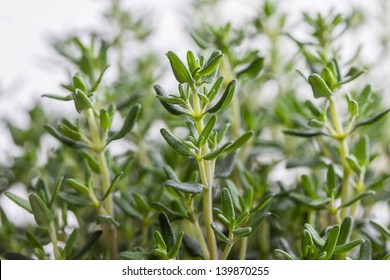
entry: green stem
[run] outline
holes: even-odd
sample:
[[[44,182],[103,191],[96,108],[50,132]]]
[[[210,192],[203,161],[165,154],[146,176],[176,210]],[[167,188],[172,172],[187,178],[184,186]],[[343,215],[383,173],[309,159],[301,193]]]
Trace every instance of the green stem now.
[[[359,177],[355,190],[355,195],[359,195],[360,193],[364,191],[365,188],[364,183],[365,172],[365,168],[364,167],[362,171],[359,176]],[[351,207],[351,211],[350,215],[353,217],[355,216],[360,204],[360,201],[356,201]]]
[[[203,233],[198,220],[195,213],[194,208],[194,199],[190,199],[188,202],[190,211],[189,216],[190,214],[190,221],[193,226],[194,231],[197,238],[203,254],[204,259],[209,259],[210,257],[206,241],[205,241]]]
[[[243,237],[240,241],[241,245],[240,243],[239,256],[239,260],[245,260],[246,258],[246,254],[248,243],[248,237]]]
[[[49,232],[50,238],[52,242],[53,246],[53,250],[56,261],[57,260],[61,259],[61,254],[58,248],[58,242],[54,222],[51,222],[49,226]]]
[[[350,199],[350,193],[349,178],[351,173],[350,168],[347,161],[347,157],[349,153],[347,142],[347,138],[346,140],[347,135],[345,135],[337,110],[336,105],[333,98],[329,98],[330,104],[330,109],[334,128],[337,134],[337,138],[339,142],[340,148],[340,157],[343,169],[342,187],[341,189],[342,195],[341,193],[342,204],[346,202]],[[341,219],[344,219],[349,213],[350,208],[346,207],[341,210]]]
[[[206,233],[207,244],[209,253],[209,257],[214,260],[218,258],[216,240],[214,233],[211,227],[212,222],[213,224],[212,201],[212,191],[214,174],[215,160],[207,161],[200,158],[198,160],[201,182],[205,187],[202,194],[203,208],[203,214],[204,222]],[[201,105],[196,86],[194,85],[192,86],[193,96],[193,102],[194,112],[193,116],[198,133],[200,135],[204,128],[203,114]],[[207,141],[201,149],[202,155],[208,154],[209,150]]]
[[[106,139],[101,139],[100,136],[99,131],[93,109],[86,109],[86,115],[87,119],[91,132],[91,137],[94,144],[94,149],[97,156],[100,172],[101,177],[102,193],[106,193],[110,186],[110,175],[105,154]],[[116,228],[112,225],[107,231],[107,238],[109,241],[108,247],[110,252],[111,259],[117,259],[117,251]],[[109,195],[106,199],[104,203],[104,211],[108,215],[114,219],[114,210],[112,196],[113,195]]]
[[[227,243],[221,256],[221,260],[226,260],[234,244],[233,237],[234,239],[234,236],[231,229],[229,229],[229,240],[230,238],[231,242]]]

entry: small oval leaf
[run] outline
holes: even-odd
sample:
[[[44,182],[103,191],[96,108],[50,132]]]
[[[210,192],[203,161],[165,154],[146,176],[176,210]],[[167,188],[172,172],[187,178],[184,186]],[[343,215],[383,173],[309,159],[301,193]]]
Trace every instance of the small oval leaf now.
[[[42,200],[37,194],[34,193],[29,196],[29,199],[34,217],[34,218],[38,225],[44,226],[48,226],[53,221],[53,217],[50,211]]]
[[[130,132],[133,128],[137,119],[141,109],[141,105],[137,104],[133,106],[126,117],[123,124],[122,128],[116,133],[114,135],[109,141],[109,142],[120,139],[126,136],[126,134]]]
[[[171,133],[167,130],[163,128],[160,131],[162,135],[166,141],[175,151],[184,156],[192,156],[193,154],[186,144],[185,146],[185,144],[182,141],[177,138]]]
[[[202,184],[198,183],[185,183],[174,180],[168,180],[164,182],[164,184],[167,188],[168,187],[187,193],[192,194],[198,194],[202,192],[204,187]]]

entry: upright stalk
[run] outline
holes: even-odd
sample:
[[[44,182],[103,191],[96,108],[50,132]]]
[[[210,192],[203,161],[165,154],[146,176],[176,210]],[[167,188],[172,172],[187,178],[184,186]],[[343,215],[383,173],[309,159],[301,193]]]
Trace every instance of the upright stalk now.
[[[51,222],[48,229],[50,238],[52,242],[53,246],[53,250],[55,259],[57,260],[61,259],[61,254],[58,248],[58,241],[56,233],[56,231],[55,227],[54,222]]]
[[[226,260],[234,244],[234,241],[229,242],[231,243],[226,244],[225,248],[221,256],[221,260]],[[233,240],[234,236],[232,231],[229,228],[229,239],[232,240]]]
[[[101,139],[93,109],[87,109],[86,112],[87,119],[91,132],[91,136],[94,147],[93,147],[97,157],[100,171],[101,179],[102,192],[105,193],[107,192],[110,186],[110,175],[105,154],[106,139]],[[108,246],[110,253],[110,257],[113,259],[117,259],[117,249],[116,230],[115,226],[110,226],[106,232],[108,241]],[[104,203],[104,207],[105,211],[108,215],[114,219],[114,210],[112,197],[110,194],[106,199]]]
[[[204,259],[209,259],[210,257],[208,247],[206,241],[205,241],[203,233],[198,220],[195,213],[193,204],[194,200],[192,199],[190,199],[189,203],[188,201],[190,211],[189,216],[190,214],[190,220],[193,226],[193,229],[198,240],[203,254]]]
[[[347,161],[347,157],[349,153],[347,142],[347,134],[346,136],[341,123],[333,97],[329,98],[331,115],[334,128],[337,134],[336,137],[339,142],[340,150],[340,157],[343,169],[342,188],[341,187],[342,196],[341,194],[342,204],[346,202],[350,199],[350,193],[349,178],[351,173],[350,168]],[[341,219],[343,219],[349,215],[349,208],[346,207],[341,210]]]
[[[212,201],[213,200],[212,193],[215,160],[208,161],[200,158],[197,160],[200,172],[201,182],[205,187],[202,194],[203,208],[203,215],[206,233],[207,244],[208,248],[209,254],[210,259],[214,260],[218,258],[216,242],[215,234],[211,227],[212,222],[213,224]],[[201,106],[196,86],[192,86],[193,96],[193,101],[194,113],[195,125],[197,130],[199,134],[203,131],[204,127],[203,115],[202,114]],[[201,149],[202,155],[207,154],[209,151],[209,149],[207,141]]]

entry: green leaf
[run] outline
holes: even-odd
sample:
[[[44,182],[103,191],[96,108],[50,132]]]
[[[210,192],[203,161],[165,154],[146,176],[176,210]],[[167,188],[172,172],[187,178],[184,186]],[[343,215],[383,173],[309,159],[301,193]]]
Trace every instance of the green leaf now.
[[[325,244],[325,240],[321,237],[319,235],[316,231],[310,224],[307,223],[304,225],[305,229],[309,231],[313,239],[313,240],[318,246],[323,247],[324,247]]]
[[[347,242],[352,231],[352,226],[353,222],[352,217],[348,216],[343,219],[340,229],[340,234],[338,240],[337,245],[341,245]]]
[[[221,143],[224,137],[229,129],[231,125],[230,123],[226,123],[222,128],[222,129],[219,130],[217,134],[217,142],[218,144]]]
[[[140,221],[143,221],[144,217],[144,216],[135,209],[133,208],[129,202],[122,198],[117,196],[114,196],[114,200],[115,204],[116,205],[129,217],[137,219]]]
[[[208,139],[209,136],[212,131],[217,120],[217,119],[216,115],[212,115],[206,124],[204,128],[199,136],[199,140],[198,144],[200,148],[201,147],[205,144]]]
[[[34,218],[37,224],[43,226],[48,226],[53,221],[53,217],[50,211],[42,200],[37,194],[34,193],[29,196],[29,200],[31,205],[32,213],[33,211]]]
[[[364,243],[366,241],[363,239],[358,239],[345,244],[335,246],[334,254],[342,254],[350,252],[351,250],[357,246],[358,246]]]
[[[154,239],[158,247],[159,246],[162,250],[166,251],[167,249],[165,242],[160,232],[159,231],[155,231],[154,234]]]
[[[185,145],[182,141],[177,138],[171,133],[167,130],[163,128],[160,131],[162,135],[168,144],[178,153],[184,156],[190,156],[194,155],[188,147],[189,146]]]
[[[113,225],[117,227],[121,226],[120,225],[120,223],[116,221],[113,217],[106,215],[101,215],[97,217],[97,219],[96,224],[101,225],[106,225],[110,226]]]
[[[323,97],[325,98],[329,98],[334,94],[322,78],[317,74],[312,74],[308,77],[308,81],[311,87],[315,98],[319,98]]]
[[[169,259],[171,259],[177,256],[178,253],[181,245],[184,234],[184,232],[182,231],[180,231],[177,238],[175,245],[169,250],[168,255],[167,255]]]
[[[351,132],[355,131],[358,128],[363,126],[370,125],[378,121],[383,117],[389,112],[390,112],[390,109],[388,109],[374,116],[363,121],[357,123],[354,127]]]
[[[145,211],[149,212],[151,209],[151,207],[147,199],[144,195],[134,192],[132,195],[135,201],[139,208]]]
[[[210,89],[208,97],[209,98],[209,102],[212,102],[220,90],[222,86],[224,79],[223,75],[222,77],[221,75],[215,82],[211,89]]]
[[[226,188],[223,188],[222,191],[221,198],[221,202],[222,212],[225,217],[229,220],[230,224],[234,224],[233,223],[235,219],[235,213],[234,206],[230,191]]]
[[[69,178],[65,180],[65,182],[79,193],[82,194],[89,194],[90,190],[89,189],[86,185],[79,181],[75,179],[74,179]]]
[[[390,230],[385,227],[385,226],[374,220],[371,220],[370,223],[377,229],[381,232],[381,234],[385,236],[389,239],[390,239]]]
[[[358,103],[354,100],[349,99],[348,102],[348,109],[349,113],[353,116],[357,116],[359,111],[359,107]]]
[[[80,113],[85,110],[93,108],[91,102],[86,94],[82,91],[78,89],[77,88],[73,94],[73,97],[75,105],[75,107],[77,112]]]
[[[271,215],[271,213],[269,212],[264,212],[266,213],[260,212],[258,212],[254,217],[252,222],[250,226],[252,228],[252,232],[254,232],[261,226],[265,219]]]
[[[159,226],[160,224],[161,233],[166,244],[168,252],[169,251],[176,245],[176,243],[177,240],[175,234],[171,225],[169,221],[168,217],[165,213],[161,212],[158,214]]]
[[[185,234],[183,238],[183,243],[184,247],[188,254],[192,257],[197,257],[204,258],[202,250],[198,242],[186,234]]]
[[[242,223],[249,215],[250,213],[247,211],[243,212],[234,220],[233,226],[236,227]]]
[[[89,166],[95,173],[100,174],[100,169],[99,164],[96,158],[92,154],[85,151],[82,151],[81,153],[84,158],[87,162]]]
[[[301,250],[302,256],[306,259],[311,259],[311,248],[315,247],[312,236],[308,230],[304,228],[303,232],[303,236],[301,242]]]
[[[175,105],[185,105],[185,101],[180,97],[169,96],[169,97],[158,95],[156,95],[160,102],[162,102]]]
[[[371,190],[368,190],[361,193],[350,200],[339,206],[338,209],[344,208],[349,206],[362,199],[368,196],[370,196],[375,195],[375,191]]]
[[[315,117],[319,117],[322,116],[322,111],[320,107],[312,102],[313,101],[307,100],[306,99],[305,104],[309,109]]]
[[[155,210],[161,211],[167,214],[171,220],[183,219],[188,218],[187,216],[182,213],[175,211],[168,207],[164,204],[160,202],[152,202],[151,204]]]
[[[359,163],[355,156],[353,155],[349,155],[351,156],[347,156],[346,159],[348,163],[348,164],[353,171],[358,174],[362,173],[361,172],[361,168],[362,168]]]
[[[126,117],[123,124],[122,128],[116,133],[114,135],[109,141],[110,142],[114,140],[120,139],[126,136],[126,134],[130,132],[133,128],[138,117],[141,109],[141,105],[137,104],[133,106]]]
[[[360,166],[366,166],[369,164],[370,156],[370,146],[369,139],[367,135],[364,135],[357,143],[355,147],[355,150],[353,154],[354,154]]]
[[[241,238],[249,235],[252,233],[252,228],[250,227],[246,227],[242,228],[235,228],[233,231],[233,232],[235,239]]]
[[[366,239],[364,240],[365,242],[361,245],[360,249],[359,260],[371,260],[372,258],[372,249],[370,240]]]
[[[351,68],[347,74],[346,75],[345,79],[339,82],[339,85],[345,84],[349,82],[354,80],[360,76],[366,73],[368,71],[364,69],[359,69],[355,67],[351,67]]]
[[[226,89],[221,98],[214,106],[207,110],[207,112],[211,113],[215,113],[222,110],[227,107],[230,103],[233,97],[234,91],[236,86],[237,80],[232,80],[228,85],[226,88]]]
[[[82,134],[80,131],[72,129],[72,128],[63,123],[61,123],[58,125],[58,129],[60,133],[66,137],[67,137],[73,140],[77,141],[82,139]]]
[[[173,72],[176,79],[179,83],[186,83],[191,84],[195,83],[195,81],[186,67],[183,63],[177,56],[174,52],[170,51],[166,54],[168,58]]]
[[[98,231],[95,231],[91,234],[88,237],[83,247],[73,256],[69,259],[75,260],[78,259],[84,255],[86,253],[92,249],[92,248],[101,236],[103,233],[104,232],[100,230],[96,230]]]
[[[100,125],[103,130],[107,130],[109,129],[111,125],[111,121],[110,116],[107,110],[105,109],[101,109],[100,112],[99,116],[100,118]]]
[[[162,100],[159,98],[160,103],[161,103],[166,110],[170,113],[174,115],[180,115],[185,114],[189,115],[190,114],[188,110],[179,105],[175,104],[171,104]],[[169,100],[169,96],[168,95],[162,87],[158,85],[154,85],[154,89],[157,95],[157,97],[168,98]]]
[[[26,232],[26,238],[30,244],[33,249],[37,248],[43,251],[45,250],[43,250],[43,246],[42,244],[37,237],[33,234],[29,232]]]
[[[208,153],[209,154],[204,155],[203,158],[205,160],[212,160],[216,158],[220,155],[232,144],[233,144],[233,141],[230,141],[213,151]]]
[[[253,213],[261,211],[267,207],[272,199],[274,198],[274,194],[272,193],[268,193],[264,195],[258,203],[250,212],[251,213]]]
[[[326,83],[330,89],[334,89],[337,85],[337,80],[333,72],[327,67],[326,67],[322,70],[321,75],[321,76]]]
[[[79,195],[75,195],[65,192],[60,192],[58,195],[58,196],[61,200],[61,201],[65,202],[70,205],[80,207],[87,206],[91,205],[91,201],[84,198]]]
[[[324,127],[325,123],[316,119],[311,119],[308,121],[308,125],[315,128],[320,128]]]
[[[326,252],[324,259],[330,259],[332,256],[334,252],[337,242],[340,231],[340,226],[338,225],[334,225],[330,230],[328,233],[327,239],[323,247],[321,252]]]
[[[200,35],[195,32],[190,32],[190,34],[195,43],[202,49],[205,49],[214,47],[214,46],[203,39]]]
[[[275,249],[275,253],[277,253],[283,256],[285,259],[290,260],[294,260],[295,258],[286,252],[282,250],[278,249]]]
[[[124,252],[119,253],[119,257],[123,260],[155,260],[157,259],[156,255],[152,252],[135,252],[128,251]]]
[[[213,224],[212,222],[211,227],[213,230],[218,240],[219,240],[227,244],[228,244],[232,241],[224,234],[223,233],[214,222]]]
[[[300,137],[307,138],[316,137],[314,136],[324,135],[324,133],[322,131],[318,130],[313,131],[309,130],[284,130],[283,133],[288,135]]]
[[[73,247],[75,243],[76,242],[79,235],[79,229],[75,228],[77,229],[74,229],[68,238],[68,240],[66,242],[64,249],[64,255],[66,258],[72,253]]]
[[[228,153],[225,158],[221,161],[218,160],[216,164],[215,172],[214,177],[217,178],[226,178],[230,176],[234,168],[235,164],[237,160],[237,152],[232,152],[234,153]]]
[[[302,184],[302,185],[305,191],[305,192],[309,197],[314,198],[316,197],[316,190],[313,182],[310,176],[306,174],[305,174],[301,176]]]
[[[83,92],[88,92],[85,82],[81,74],[80,73],[76,73],[73,77],[72,79],[73,81],[74,88],[77,89],[81,90]]]
[[[92,93],[96,91],[100,84],[104,74],[109,67],[108,65],[106,66],[105,67],[100,74],[98,78],[92,87],[90,91],[90,93]]]
[[[218,70],[218,68],[223,58],[223,53],[222,55],[221,51],[218,50],[213,52],[208,60],[204,66],[197,74],[200,76],[206,76],[211,74]]]
[[[45,130],[51,134],[51,135],[59,140],[64,144],[72,148],[77,149],[83,148],[88,146],[83,142],[79,141],[75,141],[72,139],[68,137],[64,136],[57,131],[53,126],[49,125],[44,125]]]
[[[242,70],[237,73],[237,78],[241,78],[243,76],[247,76],[248,79],[252,79],[256,78],[264,67],[264,57],[258,57],[252,61],[246,68]]]
[[[73,98],[72,94],[70,94],[66,96],[59,96],[54,94],[50,94],[49,93],[41,95],[41,97],[44,97],[53,99],[61,101],[69,101],[73,100]]]
[[[102,202],[111,194],[115,192],[118,186],[120,180],[123,175],[123,172],[119,172],[118,175],[117,173],[111,183],[109,188],[101,200]]]
[[[21,207],[27,211],[32,214],[33,212],[29,201],[15,194],[9,192],[5,192],[5,195],[14,202]]]
[[[187,53],[187,63],[189,67],[189,70],[192,74],[194,70],[199,68],[199,65],[197,61],[193,52],[189,50]]]
[[[224,151],[229,153],[233,152],[239,148],[247,142],[253,135],[254,134],[253,131],[247,131],[242,135],[232,144]]]
[[[227,227],[230,227],[231,225],[231,221],[228,220],[223,214],[219,213],[217,215],[218,220],[224,225]]]
[[[321,198],[313,199],[307,196],[297,193],[289,193],[289,196],[293,199],[311,208],[316,209],[322,209],[326,208],[329,202],[330,202],[330,198]]]
[[[185,183],[174,180],[168,180],[164,182],[164,184],[167,188],[168,187],[175,189],[179,191],[191,194],[198,194],[202,192],[204,187],[202,184],[198,183]]]

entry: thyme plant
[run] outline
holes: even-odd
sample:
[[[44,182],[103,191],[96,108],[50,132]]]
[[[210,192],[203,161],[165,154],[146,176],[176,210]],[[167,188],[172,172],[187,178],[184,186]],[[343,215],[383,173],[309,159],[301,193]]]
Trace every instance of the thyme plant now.
[[[220,7],[226,3],[218,0],[194,1],[188,10],[198,21],[189,23],[187,35],[199,48],[179,55],[172,51],[166,52],[168,70],[162,66],[162,52],[149,47],[154,31],[152,15],[138,15],[125,9],[123,1],[109,1],[103,19],[108,29],[74,34],[55,41],[54,47],[64,63],[69,78],[62,84],[63,94],[46,93],[27,113],[30,124],[25,128],[18,127],[10,120],[4,121],[20,154],[9,154],[9,163],[0,163],[0,194],[34,218],[33,224],[19,225],[10,218],[4,206],[0,207],[0,256],[7,259],[124,259],[128,260],[229,259],[292,259],[296,260],[389,259],[390,233],[385,213],[389,211],[389,185],[388,108],[384,101],[387,87],[375,78],[376,65],[365,61],[357,45],[350,49],[343,42],[360,31],[368,15],[355,7],[349,12],[305,13],[294,23],[279,1],[262,1],[241,24],[223,20]],[[56,103],[72,110],[64,114],[47,109]],[[176,79],[173,86],[169,76]],[[384,39],[383,52],[387,45]]]

